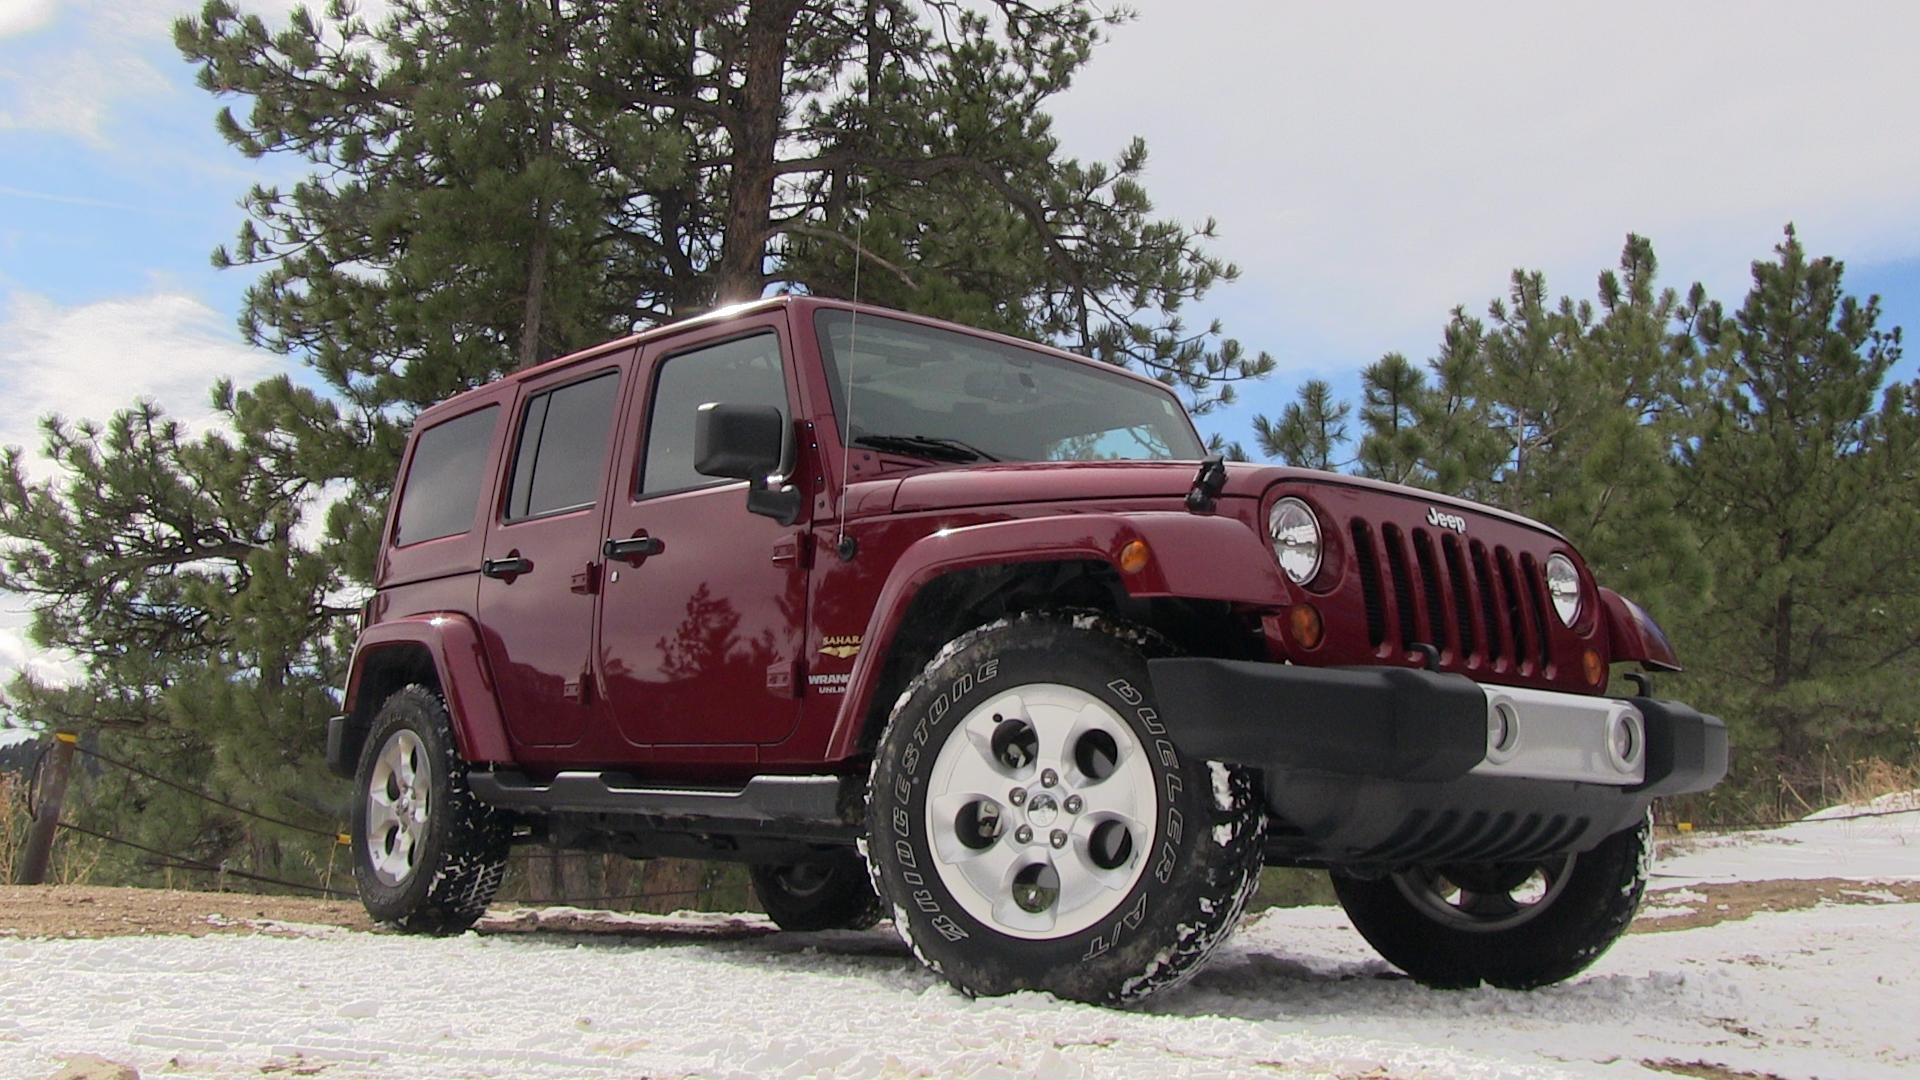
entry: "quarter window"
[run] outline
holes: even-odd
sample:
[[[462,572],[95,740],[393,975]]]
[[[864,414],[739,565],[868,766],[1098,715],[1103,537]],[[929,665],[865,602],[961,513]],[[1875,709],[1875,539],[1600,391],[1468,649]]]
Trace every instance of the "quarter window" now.
[[[499,412],[498,406],[490,406],[426,428],[417,435],[407,476],[403,478],[394,539],[396,547],[470,532],[473,524],[483,484],[483,474]]]
[[[734,481],[697,474],[693,467],[696,411],[708,402],[778,407],[784,420],[790,417],[777,336],[768,332],[672,356],[662,363],[656,384],[650,420],[641,493],[654,494]]]
[[[527,402],[518,445],[506,513],[509,521],[589,507],[597,501],[618,385],[618,372],[609,372],[537,394]]]

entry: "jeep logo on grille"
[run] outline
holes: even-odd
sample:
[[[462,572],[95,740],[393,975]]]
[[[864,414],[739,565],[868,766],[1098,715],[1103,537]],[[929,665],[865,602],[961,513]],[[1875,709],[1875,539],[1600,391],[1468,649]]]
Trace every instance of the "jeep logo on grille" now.
[[[1462,516],[1440,512],[1437,508],[1430,507],[1426,521],[1433,526],[1451,529],[1462,535],[1466,534],[1467,526],[1466,519]]]

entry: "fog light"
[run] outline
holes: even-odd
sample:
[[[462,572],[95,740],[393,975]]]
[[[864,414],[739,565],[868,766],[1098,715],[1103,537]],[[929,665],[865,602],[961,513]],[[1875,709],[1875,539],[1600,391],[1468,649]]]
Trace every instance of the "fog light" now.
[[[1631,773],[1638,766],[1643,753],[1644,739],[1640,718],[1633,713],[1618,713],[1612,717],[1607,734],[1607,753],[1612,764],[1620,773]]]
[[[1149,547],[1143,540],[1129,541],[1121,550],[1118,565],[1123,572],[1129,574],[1138,574],[1146,568],[1150,557]]]
[[[1584,653],[1582,658],[1584,674],[1589,685],[1597,687],[1604,683],[1607,673],[1607,666],[1596,650],[1589,648]]]
[[[1288,609],[1288,625],[1290,633],[1297,644],[1306,649],[1316,648],[1322,641],[1324,634],[1324,625],[1320,612],[1310,603],[1301,603]]]
[[[1520,727],[1517,715],[1512,706],[1504,701],[1493,705],[1488,714],[1488,739],[1487,760],[1494,764],[1501,764],[1511,760],[1517,752],[1520,739]]]

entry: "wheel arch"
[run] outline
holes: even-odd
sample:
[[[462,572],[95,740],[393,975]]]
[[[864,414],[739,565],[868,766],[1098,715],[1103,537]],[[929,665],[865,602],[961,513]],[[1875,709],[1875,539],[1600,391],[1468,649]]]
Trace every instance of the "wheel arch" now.
[[[414,683],[429,686],[443,696],[450,718],[457,752],[464,761],[502,763],[514,760],[477,629],[469,618],[455,613],[433,613],[406,617],[377,624],[362,633],[352,659],[346,693],[345,740],[341,756],[347,762],[357,761],[366,733],[382,703],[395,691]]]
[[[1257,622],[1252,637],[1238,633],[1231,617],[1235,603],[1279,607],[1288,601],[1288,590],[1274,562],[1253,532],[1236,519],[1153,512],[1018,519],[947,530],[920,539],[897,560],[870,616],[864,639],[879,646],[861,650],[828,747],[828,760],[846,760],[871,749],[899,694],[942,646],[965,631],[999,617],[1048,607],[1096,610],[1152,628],[1191,654],[1257,660]],[[1130,574],[1120,570],[1120,552],[1134,541],[1144,542],[1151,553],[1145,568]]]

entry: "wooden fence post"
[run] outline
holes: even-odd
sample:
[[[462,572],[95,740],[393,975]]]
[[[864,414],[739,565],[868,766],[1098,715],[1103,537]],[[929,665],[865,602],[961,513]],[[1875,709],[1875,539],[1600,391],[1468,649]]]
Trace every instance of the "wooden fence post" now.
[[[44,774],[40,779],[37,803],[34,807],[34,819],[29,829],[17,879],[18,885],[43,885],[49,867],[52,849],[72,766],[77,735],[56,731]]]

